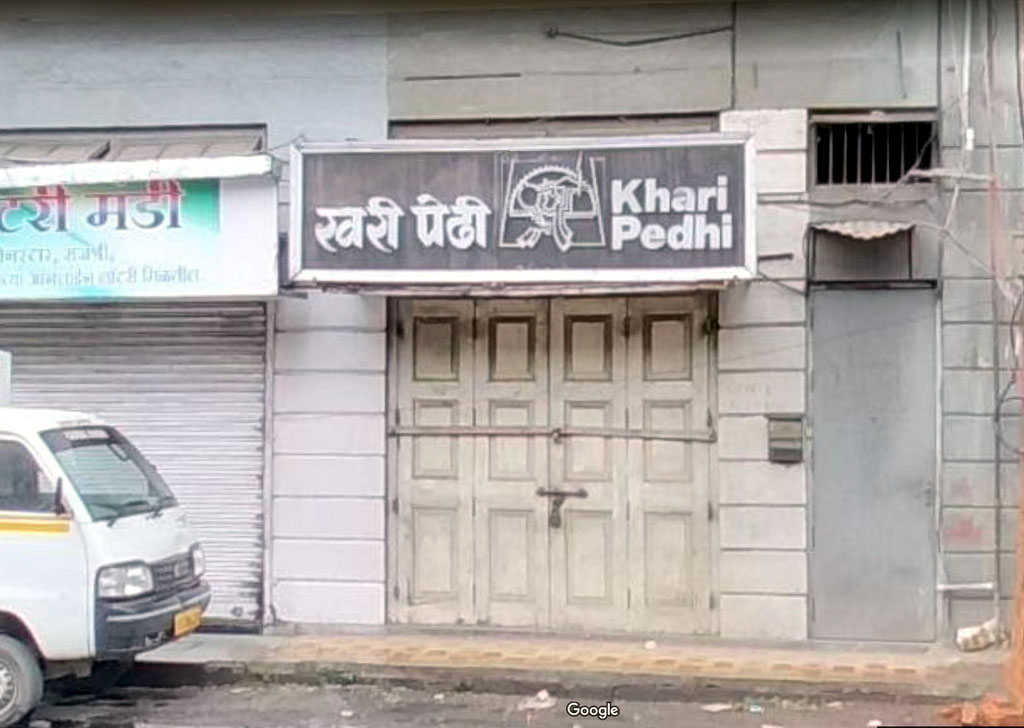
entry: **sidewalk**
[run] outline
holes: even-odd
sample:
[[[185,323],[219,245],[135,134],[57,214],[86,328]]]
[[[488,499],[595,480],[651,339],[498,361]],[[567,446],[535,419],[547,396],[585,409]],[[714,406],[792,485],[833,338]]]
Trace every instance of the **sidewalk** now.
[[[545,688],[555,692],[638,699],[694,697],[711,691],[768,692],[783,694],[878,694],[970,699],[998,686],[1006,651],[997,649],[969,655],[942,648],[898,648],[888,651],[812,645],[791,647],[743,646],[717,641],[645,641],[606,638],[438,632],[388,631],[376,634],[336,634],[303,636],[196,634],[139,657],[136,679],[150,685],[215,684],[249,681],[296,682],[390,682],[442,690],[460,689],[523,692]]]

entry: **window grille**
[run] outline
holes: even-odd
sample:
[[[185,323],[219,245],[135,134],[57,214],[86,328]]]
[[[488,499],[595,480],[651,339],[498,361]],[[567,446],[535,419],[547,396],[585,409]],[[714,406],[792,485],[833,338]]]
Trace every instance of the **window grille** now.
[[[934,120],[916,119],[829,119],[825,117],[813,121],[814,172],[816,185],[865,185],[892,184],[902,180],[915,181],[913,177],[905,177],[910,170],[927,170],[932,168],[936,137]]]

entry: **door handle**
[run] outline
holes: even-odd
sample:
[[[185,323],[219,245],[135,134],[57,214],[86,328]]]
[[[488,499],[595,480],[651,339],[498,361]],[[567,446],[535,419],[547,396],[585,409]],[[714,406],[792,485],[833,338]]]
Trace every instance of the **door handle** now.
[[[562,520],[561,509],[567,497],[587,498],[588,492],[583,488],[573,491],[568,491],[562,490],[537,488],[536,495],[550,498],[549,519],[549,527],[554,529],[561,528],[562,524]]]
[[[935,502],[935,490],[933,485],[929,484],[923,488],[921,492],[926,506],[933,506]]]
[[[550,497],[555,499],[559,499],[563,501],[567,497],[588,498],[588,491],[582,488],[572,491],[553,489],[548,489],[538,488],[535,493],[539,497]]]

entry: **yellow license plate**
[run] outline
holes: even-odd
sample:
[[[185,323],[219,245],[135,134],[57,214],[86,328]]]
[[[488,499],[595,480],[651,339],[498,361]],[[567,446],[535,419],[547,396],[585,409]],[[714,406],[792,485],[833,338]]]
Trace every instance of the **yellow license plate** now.
[[[174,616],[174,636],[179,637],[195,631],[200,626],[202,619],[202,610],[198,607],[194,607],[178,613]]]

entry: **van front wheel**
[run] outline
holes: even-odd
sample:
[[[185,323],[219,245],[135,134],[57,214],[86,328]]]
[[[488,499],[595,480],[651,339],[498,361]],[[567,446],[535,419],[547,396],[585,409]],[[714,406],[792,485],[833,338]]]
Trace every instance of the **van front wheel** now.
[[[36,657],[24,643],[5,635],[0,635],[0,728],[12,727],[40,703],[43,691],[43,675]]]

